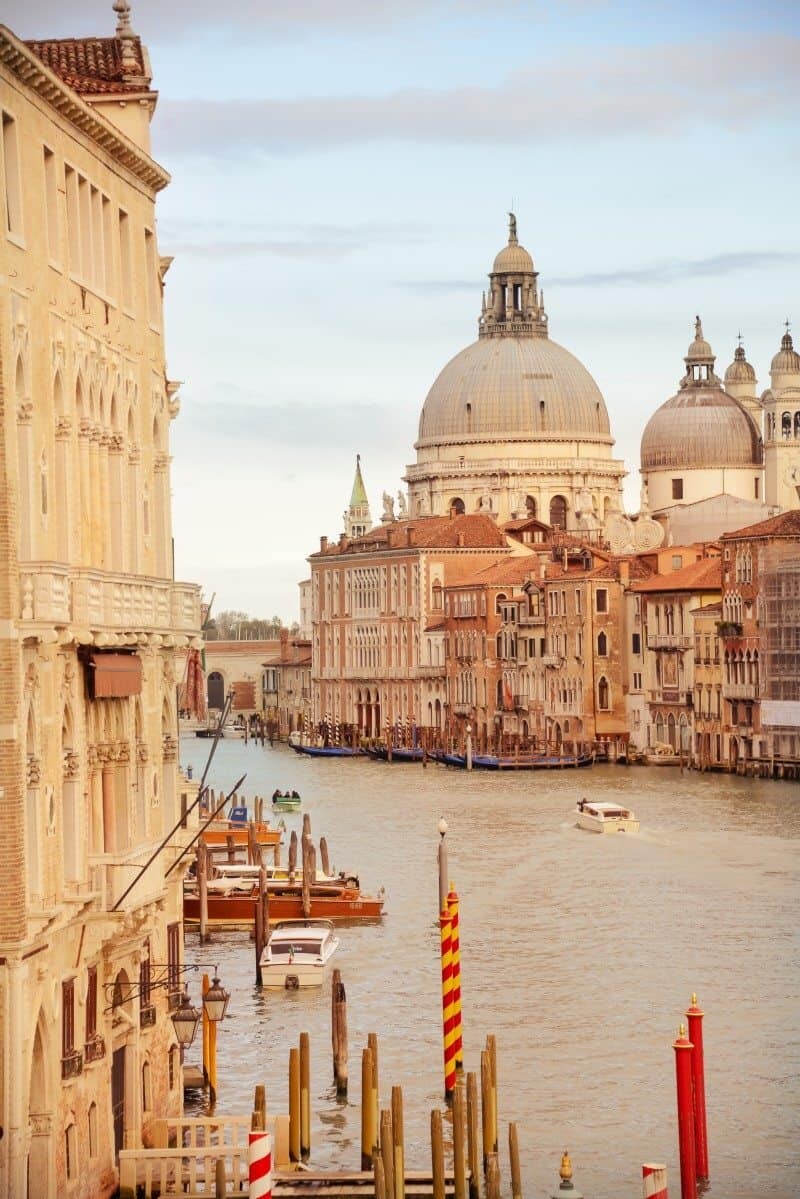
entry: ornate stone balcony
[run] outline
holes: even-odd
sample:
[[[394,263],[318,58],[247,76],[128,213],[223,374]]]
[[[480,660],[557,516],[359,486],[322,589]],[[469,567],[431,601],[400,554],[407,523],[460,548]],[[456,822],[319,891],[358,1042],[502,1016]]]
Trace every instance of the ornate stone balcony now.
[[[692,635],[675,633],[654,633],[648,632],[647,639],[648,648],[653,649],[686,650],[692,648],[694,643]]]
[[[538,660],[538,662],[547,667],[551,667],[556,668],[562,666],[563,659],[561,655],[557,653],[547,653],[542,655]]]
[[[191,637],[197,635],[200,625],[200,588],[196,585],[149,577],[74,568],[51,562],[26,562],[20,567],[20,603],[19,616],[22,621],[55,626],[71,626],[88,633],[88,640],[95,640],[90,631],[131,635],[137,640],[152,635]]]
[[[722,693],[724,698],[736,700],[755,700],[759,698],[759,687],[758,683],[732,683],[723,685]]]

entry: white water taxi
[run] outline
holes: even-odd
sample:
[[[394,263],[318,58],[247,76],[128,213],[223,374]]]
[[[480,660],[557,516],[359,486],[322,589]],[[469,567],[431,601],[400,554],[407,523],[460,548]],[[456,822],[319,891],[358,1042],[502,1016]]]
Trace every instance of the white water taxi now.
[[[261,967],[263,986],[267,988],[296,989],[300,987],[321,986],[324,978],[327,966],[339,945],[339,938],[335,935],[331,921],[323,919],[281,921],[274,926],[262,955]]]
[[[591,802],[582,798],[576,808],[576,826],[586,830],[603,834],[618,832],[639,832],[640,823],[633,811],[618,804],[607,802]]]

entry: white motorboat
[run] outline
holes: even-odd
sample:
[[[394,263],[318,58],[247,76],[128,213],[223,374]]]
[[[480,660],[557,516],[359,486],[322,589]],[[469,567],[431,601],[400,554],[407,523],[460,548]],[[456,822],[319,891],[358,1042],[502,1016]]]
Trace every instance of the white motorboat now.
[[[335,935],[331,921],[324,919],[279,921],[273,928],[262,955],[261,966],[263,987],[294,989],[301,987],[322,986],[327,966],[339,945],[339,938]]]
[[[582,799],[576,807],[577,826],[586,830],[599,833],[630,832],[639,832],[640,823],[632,810],[618,804],[607,802],[592,802]]]

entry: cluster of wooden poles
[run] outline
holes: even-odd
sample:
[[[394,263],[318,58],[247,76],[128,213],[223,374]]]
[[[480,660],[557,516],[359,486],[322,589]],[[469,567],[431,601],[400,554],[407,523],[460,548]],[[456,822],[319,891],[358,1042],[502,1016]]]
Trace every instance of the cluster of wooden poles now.
[[[445,1199],[446,1179],[456,1199],[478,1199],[482,1173],[487,1199],[500,1199],[500,1162],[498,1136],[497,1061],[495,1036],[488,1036],[481,1057],[480,1078],[475,1072],[460,1073],[453,1090],[451,1108],[445,1113],[436,1108],[430,1113],[432,1175],[432,1199]],[[380,1109],[378,1034],[370,1033],[361,1055],[361,1172],[373,1172],[376,1199],[404,1199],[406,1180],[415,1177],[405,1168],[403,1098],[402,1086],[392,1086],[390,1107]],[[301,1032],[298,1047],[289,1049],[289,1161],[298,1163],[307,1159],[311,1151],[310,1067],[309,1034]],[[348,1059],[346,993],[338,968],[332,978],[332,1031],[333,1071],[338,1095],[348,1092]],[[510,1124],[508,1138],[512,1198],[521,1199],[522,1189],[516,1124]],[[445,1122],[451,1123],[452,1164],[449,1172],[445,1166]]]

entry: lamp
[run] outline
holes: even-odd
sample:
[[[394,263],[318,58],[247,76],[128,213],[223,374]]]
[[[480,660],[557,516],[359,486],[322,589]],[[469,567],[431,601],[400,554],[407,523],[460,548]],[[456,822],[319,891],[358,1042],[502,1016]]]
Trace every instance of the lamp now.
[[[438,831],[442,839],[444,838],[448,830],[448,826],[446,821],[443,816],[438,823]]]
[[[192,1005],[189,998],[188,991],[184,991],[179,1008],[171,1015],[177,1039],[180,1045],[184,1048],[189,1047],[193,1042],[202,1013]]]
[[[230,997],[230,993],[221,985],[219,978],[215,972],[212,984],[203,996],[202,1000],[205,1012],[209,1020],[215,1023],[221,1021],[225,1015]]]

